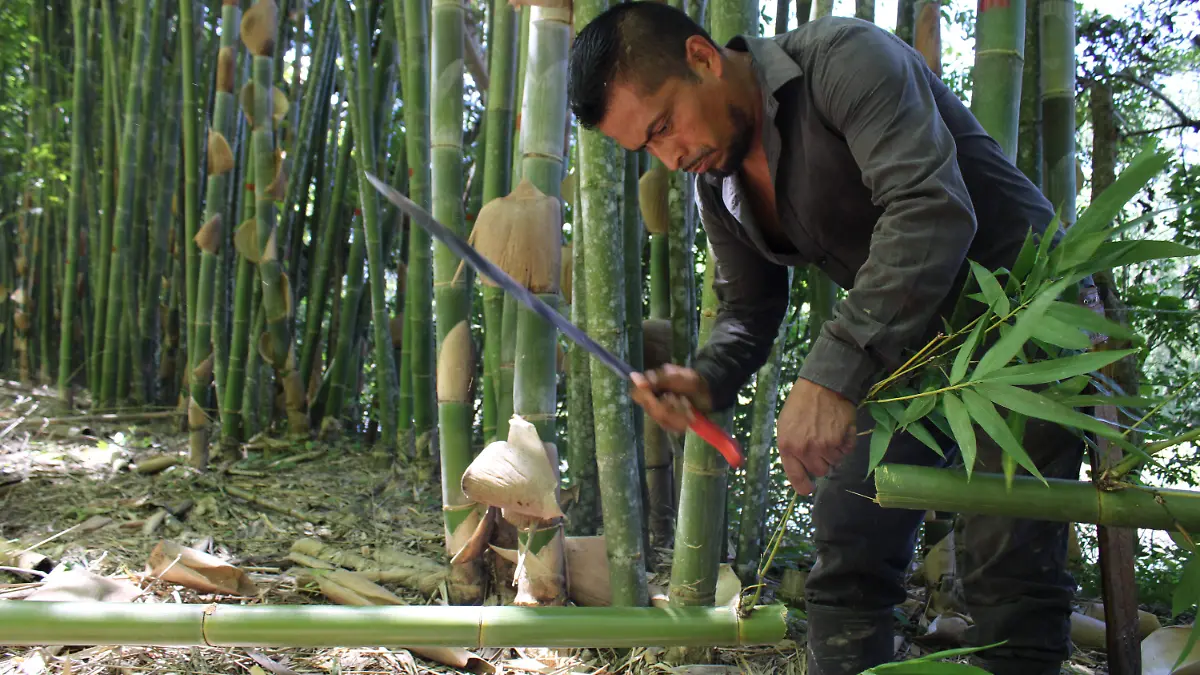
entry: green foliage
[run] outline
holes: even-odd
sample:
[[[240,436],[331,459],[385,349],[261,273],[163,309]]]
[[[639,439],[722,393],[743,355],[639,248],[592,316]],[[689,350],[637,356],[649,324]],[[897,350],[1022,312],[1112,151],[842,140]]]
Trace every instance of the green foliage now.
[[[1145,342],[1135,332],[1063,297],[1091,273],[1143,262],[1196,255],[1200,250],[1177,242],[1158,240],[1111,241],[1114,236],[1127,229],[1117,218],[1129,201],[1164,169],[1169,156],[1149,144],[1109,189],[1097,197],[1052,249],[1050,237],[1028,237],[1012,271],[1001,270],[996,274],[971,261],[974,283],[963,286],[965,297],[981,305],[966,313],[977,315],[963,325],[952,326],[914,355],[913,359],[873,387],[865,404],[878,423],[871,438],[870,472],[881,462],[898,424],[917,435],[915,424],[928,415],[960,446],[968,473],[975,462],[976,428],[995,441],[1007,456],[1006,473],[1011,481],[1013,462],[1039,478],[1043,478],[1021,445],[1023,419],[1041,419],[1106,438],[1139,455],[1122,431],[1076,409],[1094,402],[1079,395],[1099,369],[1127,356],[1142,352]],[[1093,333],[1129,338],[1139,347],[1134,349],[1088,352]],[[1146,399],[1135,397],[1122,400],[1122,404],[1141,405]],[[931,437],[926,444],[939,451]],[[894,407],[907,401],[908,409]]]

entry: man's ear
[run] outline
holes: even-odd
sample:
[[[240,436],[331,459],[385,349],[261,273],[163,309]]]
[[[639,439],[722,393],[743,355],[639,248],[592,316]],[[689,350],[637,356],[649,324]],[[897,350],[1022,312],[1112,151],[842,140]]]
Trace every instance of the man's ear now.
[[[723,69],[723,63],[720,52],[713,44],[700,35],[693,35],[686,40],[685,46],[688,63],[694,72],[701,76],[706,72],[710,73],[717,78],[721,77]]]

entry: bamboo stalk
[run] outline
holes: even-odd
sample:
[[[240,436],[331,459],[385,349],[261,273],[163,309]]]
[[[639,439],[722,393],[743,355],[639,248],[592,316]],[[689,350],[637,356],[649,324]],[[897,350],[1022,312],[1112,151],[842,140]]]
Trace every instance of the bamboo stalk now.
[[[1062,522],[1082,522],[1108,526],[1166,530],[1182,529],[1189,531],[1200,528],[1200,492],[1126,485],[1116,490],[1104,490],[1089,482],[1048,478],[1045,485],[1035,477],[1014,476],[1011,489],[1006,489],[1004,475],[974,472],[969,480],[964,472],[897,464],[882,464],[874,471],[878,502],[882,507],[962,512]]]
[[[976,86],[973,93],[971,109],[984,128],[999,144],[1008,158],[1013,159],[1017,150],[1019,110],[1020,110],[1025,39],[1025,1],[1017,0],[1013,2],[981,4],[976,22],[976,50],[974,72]]]
[[[640,646],[744,646],[777,644],[787,636],[788,612],[783,604],[757,607],[744,618],[735,610],[723,607],[661,609],[657,608],[467,606],[369,606],[178,604],[154,604],[13,601],[0,603],[0,645],[89,644],[158,646],[352,647],[383,646],[412,647],[435,646],[477,649],[534,646],[550,648],[628,648]]]

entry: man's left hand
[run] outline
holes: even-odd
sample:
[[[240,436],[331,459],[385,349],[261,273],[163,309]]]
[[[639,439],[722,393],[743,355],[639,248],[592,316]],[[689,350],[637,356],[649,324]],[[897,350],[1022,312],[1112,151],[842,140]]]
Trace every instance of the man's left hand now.
[[[777,419],[777,437],[782,462],[793,488],[800,494],[809,494],[813,489],[811,476],[823,476],[854,448],[856,437],[856,411],[853,403],[835,392],[801,377],[796,381],[787,398]]]

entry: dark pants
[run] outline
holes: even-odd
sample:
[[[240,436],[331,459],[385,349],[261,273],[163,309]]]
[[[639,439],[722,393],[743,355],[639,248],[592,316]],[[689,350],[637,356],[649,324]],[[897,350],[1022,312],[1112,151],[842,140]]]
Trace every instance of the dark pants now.
[[[873,478],[866,478],[870,435],[861,435],[854,451],[817,484],[812,516],[817,558],[805,585],[809,617],[809,673],[824,675],[854,673],[890,660],[893,654],[893,607],[906,599],[903,579],[912,557],[923,510],[885,509],[872,501],[876,493]],[[1012,519],[963,513],[959,543],[963,587],[973,622],[971,642],[979,646],[1007,640],[1006,645],[983,653],[990,671],[998,675],[1058,673],[1058,664],[1070,655],[1070,615],[1075,583],[1066,568],[1068,523]],[[1023,446],[1045,477],[1078,479],[1084,447],[1072,432],[1044,421],[1028,419]],[[907,433],[894,436],[883,462],[941,466],[958,458],[957,448],[931,424],[925,423],[947,456],[945,461]],[[1001,450],[976,426],[977,446],[976,472],[1001,473]],[[860,432],[874,427],[874,420],[860,408],[857,423]],[[1029,474],[1018,467],[1018,476]]]

